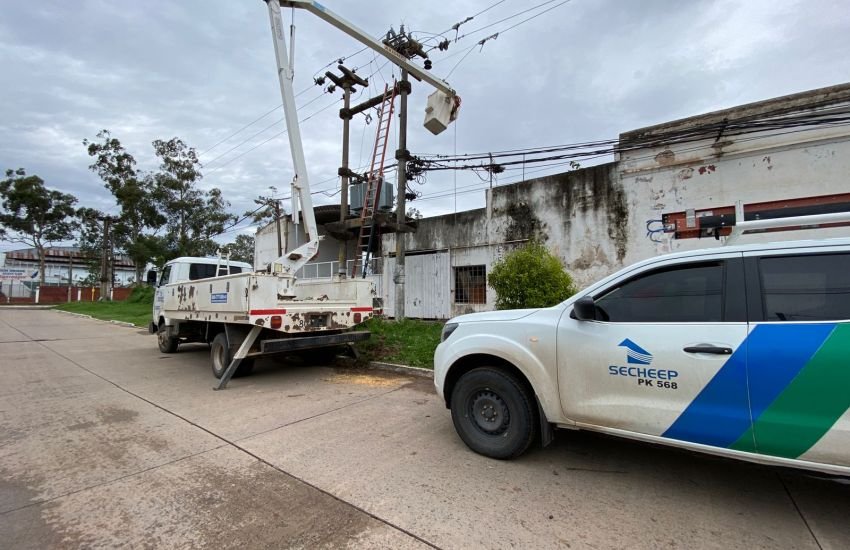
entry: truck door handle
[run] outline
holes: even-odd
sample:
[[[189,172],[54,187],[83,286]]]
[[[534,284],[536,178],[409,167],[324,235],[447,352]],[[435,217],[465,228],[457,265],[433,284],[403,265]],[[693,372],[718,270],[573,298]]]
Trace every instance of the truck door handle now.
[[[701,344],[696,346],[689,346],[682,349],[687,353],[702,353],[724,355],[731,355],[733,352],[732,348],[728,347],[716,346],[705,344]]]

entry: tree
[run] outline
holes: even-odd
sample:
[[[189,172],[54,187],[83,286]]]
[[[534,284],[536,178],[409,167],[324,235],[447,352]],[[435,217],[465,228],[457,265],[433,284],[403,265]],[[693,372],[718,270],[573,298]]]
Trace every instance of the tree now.
[[[226,245],[230,252],[230,257],[232,260],[248,262],[253,265],[254,259],[254,255],[255,239],[254,235],[241,234],[236,236],[235,242]]]
[[[40,282],[45,283],[45,248],[55,242],[71,239],[75,227],[74,208],[77,199],[72,195],[45,188],[43,179],[35,175],[27,176],[24,169],[6,170],[6,179],[0,182],[0,237],[9,241],[25,244],[35,248],[38,257]]]
[[[552,306],[570,297],[577,291],[570,276],[565,270],[560,260],[555,256],[541,243],[533,241],[524,247],[513,251],[493,265],[488,283],[495,291],[497,296],[496,303],[497,309],[540,308]]]
[[[201,166],[194,148],[189,147],[177,137],[167,141],[157,140],[153,142],[154,149],[161,162],[160,171],[154,176],[155,196],[167,221],[168,232],[166,239],[171,257],[182,256],[201,256],[214,253],[219,245],[211,238],[221,233],[229,221],[236,219],[225,211],[230,204],[224,200],[219,189],[213,188],[204,193],[194,185],[203,177],[200,171]]]
[[[88,167],[99,176],[113,195],[121,209],[120,219],[112,226],[112,233],[117,247],[125,252],[134,262],[137,281],[141,280],[145,265],[150,258],[160,252],[157,248],[159,243],[147,233],[147,229],[156,230],[165,223],[165,218],[158,210],[154,193],[154,180],[151,175],[139,173],[135,168],[136,160],[108,130],[103,130],[96,135],[100,142],[83,141],[89,155],[96,160]]]
[[[77,210],[77,217],[79,221],[79,233],[77,244],[84,262],[87,268],[88,275],[82,284],[93,286],[98,285],[101,275],[103,251],[103,239],[104,235],[103,224],[104,212],[91,208],[85,207]]]
[[[275,221],[280,215],[280,200],[273,197],[260,195],[253,202],[258,205],[257,209],[251,211],[247,211],[242,215],[247,218],[250,217],[255,223],[268,221],[271,222]],[[277,193],[277,189],[273,186],[268,186],[273,195]]]

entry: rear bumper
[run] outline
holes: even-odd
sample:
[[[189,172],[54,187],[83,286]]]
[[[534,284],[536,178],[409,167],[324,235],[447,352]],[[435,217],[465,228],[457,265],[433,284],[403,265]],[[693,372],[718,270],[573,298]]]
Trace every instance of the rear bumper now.
[[[270,353],[276,353],[331,346],[347,344],[365,340],[370,337],[369,331],[352,331],[335,334],[316,336],[302,336],[270,340],[265,340],[261,342],[261,351],[263,354]]]

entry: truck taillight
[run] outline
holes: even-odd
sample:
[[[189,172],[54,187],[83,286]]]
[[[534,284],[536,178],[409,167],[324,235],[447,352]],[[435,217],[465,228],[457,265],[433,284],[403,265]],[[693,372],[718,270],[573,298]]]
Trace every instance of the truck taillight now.
[[[282,317],[278,315],[275,315],[271,317],[270,321],[270,325],[272,329],[278,329],[281,327],[282,323]]]
[[[361,313],[357,312],[353,315],[354,323],[360,323],[362,319],[362,317]]]

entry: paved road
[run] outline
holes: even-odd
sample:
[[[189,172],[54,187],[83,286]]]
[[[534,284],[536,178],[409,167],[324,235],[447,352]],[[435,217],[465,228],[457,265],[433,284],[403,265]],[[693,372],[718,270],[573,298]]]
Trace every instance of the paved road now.
[[[263,361],[249,378],[234,380],[225,392],[213,392],[206,346],[188,346],[176,355],[160,355],[153,337],[139,330],[52,312],[0,308],[0,542],[4,548],[143,547],[350,548],[847,548],[850,544],[850,484],[584,433],[560,433],[554,445],[511,462],[489,460],[469,452],[454,434],[449,414],[435,396],[429,380],[382,372],[297,366]]]

